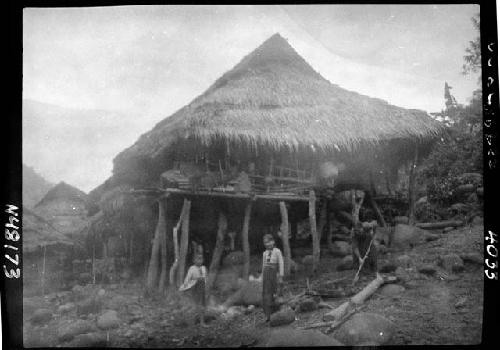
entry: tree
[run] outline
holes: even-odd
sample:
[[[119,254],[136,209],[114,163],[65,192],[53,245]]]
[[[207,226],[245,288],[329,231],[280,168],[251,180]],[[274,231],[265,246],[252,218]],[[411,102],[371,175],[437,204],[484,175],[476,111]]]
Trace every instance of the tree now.
[[[475,39],[469,42],[469,45],[466,49],[466,55],[464,55],[463,74],[477,73],[481,74],[481,45],[479,33],[480,31],[480,21],[479,12],[471,18],[473,23],[474,27],[477,31],[477,35]],[[479,82],[481,81],[481,77],[479,77]]]

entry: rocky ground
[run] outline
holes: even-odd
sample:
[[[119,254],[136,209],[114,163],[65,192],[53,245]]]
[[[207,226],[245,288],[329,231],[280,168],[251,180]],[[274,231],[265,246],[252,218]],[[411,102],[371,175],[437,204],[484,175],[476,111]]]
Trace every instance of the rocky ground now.
[[[380,255],[380,269],[399,278],[397,283],[383,286],[365,303],[365,307],[332,333],[326,333],[328,329],[302,330],[298,328],[322,321],[329,308],[318,308],[317,299],[305,301],[283,311],[284,315],[280,327],[271,327],[265,323],[261,307],[252,306],[234,306],[222,313],[212,310],[207,314],[208,328],[200,327],[190,305],[183,296],[144,296],[142,284],[86,285],[41,297],[24,298],[24,335],[25,347],[53,347],[57,346],[96,347],[213,347],[311,345],[346,345],[381,344],[391,345],[422,344],[477,344],[481,342],[483,299],[483,225],[478,219],[473,224],[450,230],[428,233],[412,247],[395,251],[389,250]],[[355,271],[349,268],[349,259],[330,255],[325,247],[318,275],[308,281],[311,290],[339,290],[337,298],[323,298],[323,302],[335,308],[347,300],[347,296],[360,290],[372,280],[375,276],[363,276],[352,290],[349,286]],[[307,284],[307,271],[302,270],[285,283],[284,292],[285,297],[303,292]],[[212,301],[213,306],[220,305],[221,301]]]

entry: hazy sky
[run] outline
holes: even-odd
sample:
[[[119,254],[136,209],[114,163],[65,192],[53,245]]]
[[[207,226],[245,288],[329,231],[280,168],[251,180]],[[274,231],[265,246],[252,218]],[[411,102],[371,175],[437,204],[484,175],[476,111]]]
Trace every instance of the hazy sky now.
[[[72,122],[64,123],[46,117],[38,123],[51,137],[50,147],[35,147],[45,141],[23,125],[23,160],[52,182],[65,181],[87,191],[102,183],[111,173],[113,157],[120,151],[129,146],[143,133],[203,92],[219,77],[270,36],[278,31],[325,78],[347,89],[386,100],[402,107],[423,109],[433,113],[444,108],[444,81],[449,82],[459,103],[465,103],[477,86],[477,76],[465,76],[461,74],[464,52],[468,42],[478,35],[473,28],[471,17],[480,10],[477,5],[317,5],[255,6],[133,6],[89,8],[25,9],[23,23],[23,97],[68,108],[109,110],[126,112],[126,119],[114,129],[107,126],[106,135],[91,143],[67,145],[69,132],[75,134],[74,140],[84,140],[83,135],[101,132],[99,118],[90,118],[84,127],[71,127]]]

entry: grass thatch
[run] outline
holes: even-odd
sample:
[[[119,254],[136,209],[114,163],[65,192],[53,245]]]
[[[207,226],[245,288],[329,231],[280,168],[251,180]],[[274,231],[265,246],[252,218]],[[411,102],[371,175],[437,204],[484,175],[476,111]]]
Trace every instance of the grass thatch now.
[[[82,191],[64,182],[61,182],[55,186],[51,189],[46,194],[39,203],[37,203],[35,207],[38,207],[46,203],[50,202],[54,200],[65,199],[71,199],[84,202],[86,201],[87,195]]]
[[[39,247],[59,245],[64,246],[69,246],[74,245],[70,239],[60,232],[46,220],[29,209],[23,206],[23,251],[28,252],[36,251]]]
[[[283,146],[297,150],[302,146],[313,146],[317,149],[350,151],[360,145],[395,139],[425,139],[437,135],[442,128],[441,124],[431,119],[424,111],[403,109],[389,104],[383,100],[372,98],[340,88],[326,80],[309,65],[279,34],[275,34],[214,83],[207,91],[192,102],[158,124],[149,132],[141,136],[135,144],[121,153],[114,162],[131,157],[145,157],[154,158],[179,138],[195,137],[207,144],[216,138],[224,138],[232,142],[247,142],[254,145],[263,145],[278,148]]]

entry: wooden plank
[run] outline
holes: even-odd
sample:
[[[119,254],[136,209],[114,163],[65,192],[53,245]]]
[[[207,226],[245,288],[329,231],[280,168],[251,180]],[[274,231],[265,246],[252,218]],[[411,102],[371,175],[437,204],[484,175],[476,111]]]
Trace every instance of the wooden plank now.
[[[288,214],[287,207],[284,201],[279,202],[281,217],[281,227],[280,227],[282,243],[283,243],[283,248],[285,259],[285,276],[289,276],[291,269],[291,251],[289,241],[290,232],[289,229]]]
[[[160,247],[161,265],[161,269],[159,283],[159,291],[162,292],[165,290],[167,279],[167,243],[166,220],[166,205],[165,200],[160,199],[158,202],[159,208],[159,212],[158,225],[157,229],[160,234]]]
[[[226,234],[227,228],[227,219],[224,213],[220,211],[218,222],[218,227],[215,246],[213,252],[208,274],[207,279],[206,291],[209,292],[211,289],[216,278],[220,264],[221,257],[224,249],[224,239]]]
[[[248,235],[250,221],[252,205],[253,201],[249,201],[245,207],[243,227],[242,228],[242,246],[244,255],[243,274],[243,279],[248,280],[250,267],[250,248],[249,244]]]
[[[178,285],[181,285],[183,281],[185,272],[189,238],[189,225],[190,217],[191,201],[185,199],[184,204],[186,207],[185,212],[183,217],[181,237],[180,243],[179,256],[178,277],[177,282],[178,280]]]
[[[320,255],[320,247],[319,236],[317,231],[316,220],[316,208],[315,210],[316,203],[316,199],[314,190],[309,190],[309,218],[313,249],[312,256],[313,254],[313,271],[317,271],[319,265]]]

